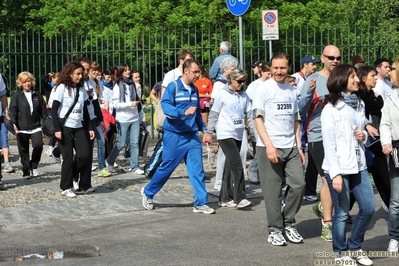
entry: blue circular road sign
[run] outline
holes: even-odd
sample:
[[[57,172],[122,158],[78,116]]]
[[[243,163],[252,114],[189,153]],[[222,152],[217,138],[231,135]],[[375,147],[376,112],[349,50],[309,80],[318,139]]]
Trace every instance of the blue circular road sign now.
[[[240,16],[242,15],[248,10],[251,0],[226,0],[226,4],[229,10],[232,14],[236,16]]]

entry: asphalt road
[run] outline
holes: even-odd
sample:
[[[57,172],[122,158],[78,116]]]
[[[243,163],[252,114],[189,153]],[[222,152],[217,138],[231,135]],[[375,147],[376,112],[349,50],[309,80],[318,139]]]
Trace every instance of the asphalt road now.
[[[105,188],[98,188],[95,193],[72,201],[65,199],[52,203],[2,208],[0,212],[0,254],[4,254],[0,265],[230,265],[312,265],[331,262],[332,243],[320,239],[321,224],[312,211],[313,203],[304,202],[297,216],[297,228],[304,238],[304,244],[289,244],[284,247],[276,247],[267,243],[266,216],[264,203],[259,186],[250,185],[247,190],[248,196],[255,204],[246,211],[217,207],[217,193],[213,188],[213,183],[207,183],[210,205],[218,211],[215,215],[196,214],[192,212],[193,195],[187,178],[172,178],[167,184],[182,188],[169,191],[162,191],[154,198],[156,210],[148,211],[142,207],[139,189],[131,191],[124,189],[109,190]],[[389,239],[387,235],[387,214],[381,207],[381,200],[376,193],[376,211],[366,235],[363,251],[386,251]],[[13,262],[19,253],[27,254],[42,253],[56,250],[65,252],[65,258],[57,260],[41,259]],[[375,265],[398,265],[398,257],[379,257],[373,259]],[[121,173],[115,178],[128,180],[135,179],[145,184],[144,178],[127,173]],[[32,185],[59,190],[57,181]],[[4,177],[4,182],[27,182],[13,177]],[[354,218],[357,211],[357,204],[351,212]],[[80,250],[67,256],[68,250]]]

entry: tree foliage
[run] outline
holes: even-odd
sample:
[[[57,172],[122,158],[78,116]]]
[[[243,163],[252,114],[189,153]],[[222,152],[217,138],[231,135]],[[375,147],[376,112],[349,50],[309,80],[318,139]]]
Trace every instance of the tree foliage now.
[[[143,29],[159,29],[172,26],[189,26],[196,25],[203,28],[209,26],[219,29],[222,34],[226,26],[237,25],[237,19],[226,9],[226,0],[204,0],[200,1],[184,0],[71,0],[67,1],[45,0],[34,1],[12,0],[5,0],[0,3],[1,24],[2,28],[31,29],[38,29],[43,30],[47,37],[58,35],[63,31],[78,30],[89,30],[90,34],[100,35],[128,29],[135,33]],[[288,28],[306,25],[324,30],[349,25],[355,25],[364,27],[368,25],[382,24],[386,27],[396,20],[398,8],[397,0],[372,0],[368,1],[354,0],[272,0],[268,1],[258,0],[252,0],[249,10],[243,17],[244,23],[261,24],[261,10],[275,9],[279,10],[280,29],[284,30]]]

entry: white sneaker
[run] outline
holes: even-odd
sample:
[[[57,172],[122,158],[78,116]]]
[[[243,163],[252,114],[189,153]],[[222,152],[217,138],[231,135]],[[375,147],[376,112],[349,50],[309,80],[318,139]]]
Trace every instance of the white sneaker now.
[[[52,154],[53,148],[51,147],[49,147],[46,152],[46,153],[48,156],[52,156]]]
[[[203,206],[194,206],[193,211],[195,213],[197,213],[212,214],[217,212],[212,208],[206,205],[201,205]]]
[[[354,252],[359,256],[354,257],[355,261],[362,265],[369,266],[373,265],[373,263],[371,259],[367,256],[367,252],[362,251],[362,249],[359,250]]]
[[[133,172],[133,174],[142,175],[144,174],[144,171],[140,169],[137,169],[137,170]]]
[[[107,169],[110,173],[115,173],[116,171],[115,167],[111,165],[109,165],[107,160],[105,160],[105,162]]]
[[[303,200],[311,202],[319,201],[318,200],[317,196],[313,195],[304,195],[303,198]]]
[[[224,202],[220,202],[217,204],[221,207],[224,207],[233,208],[237,207],[237,204],[233,201],[235,200],[230,200],[232,201]]]
[[[73,187],[75,191],[79,191],[79,183],[77,181],[73,181]]]
[[[76,194],[70,189],[68,189],[63,191],[60,193],[64,196],[71,198],[76,197]]]
[[[242,209],[252,205],[252,202],[246,199],[244,199],[240,201],[237,205],[237,209]]]
[[[268,238],[268,243],[269,243],[276,246],[283,246],[287,245],[287,243],[281,231],[280,230],[276,230],[271,232],[270,231]]]
[[[399,247],[399,243],[398,241],[394,239],[390,239],[388,248],[387,250],[391,252],[398,252]]]
[[[91,169],[91,171],[93,171],[97,170],[98,167],[93,165]]]
[[[39,175],[38,169],[32,169],[32,174],[35,178],[36,177]]]
[[[288,240],[293,243],[299,243],[303,242],[303,240],[302,236],[298,233],[297,229],[293,226],[287,226],[284,228],[284,232]]]
[[[11,166],[9,162],[8,162],[4,163],[4,164],[2,168],[2,171],[6,173],[10,173],[14,171],[13,167]]]
[[[127,173],[132,171],[133,170],[129,167],[125,167],[121,169],[123,170],[123,171]]]
[[[23,176],[23,179],[30,179],[30,176]]]
[[[141,190],[142,198],[142,203],[144,208],[148,210],[153,210],[154,208],[153,204],[153,200],[148,198],[147,197],[144,192],[144,188],[145,188],[144,186]]]

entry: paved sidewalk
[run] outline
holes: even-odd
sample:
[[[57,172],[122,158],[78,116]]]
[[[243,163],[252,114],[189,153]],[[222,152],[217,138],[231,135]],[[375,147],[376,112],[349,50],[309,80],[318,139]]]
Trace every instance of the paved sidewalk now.
[[[140,190],[147,182],[144,177],[121,171],[114,177],[98,179],[93,171],[93,182],[97,182],[96,193],[81,195],[74,199],[69,199],[60,196],[58,171],[60,164],[46,163],[40,166],[41,178],[24,180],[18,175],[4,175],[4,182],[13,185],[0,193],[14,194],[19,189],[31,189],[40,193],[54,195],[51,201],[34,204],[28,202],[19,206],[0,208],[0,234],[1,238],[0,253],[6,251],[10,254],[21,252],[32,253],[44,250],[62,249],[66,252],[72,249],[87,250],[88,255],[70,256],[60,260],[32,260],[22,265],[44,265],[50,263],[58,265],[311,265],[331,262],[331,242],[326,242],[320,239],[321,224],[312,211],[313,203],[304,202],[297,216],[297,228],[305,240],[303,244],[289,244],[285,247],[274,247],[267,243],[266,216],[260,186],[249,184],[247,191],[248,197],[254,204],[252,208],[242,211],[217,207],[218,192],[213,189],[213,181],[207,184],[210,206],[217,209],[217,213],[213,215],[196,214],[192,212],[193,192],[183,166],[176,171],[166,185],[154,199],[156,210],[148,211],[142,208]],[[387,228],[387,213],[382,209],[380,197],[375,193],[376,211],[367,233],[363,250],[370,251],[385,251],[388,243]],[[373,259],[375,265],[397,265],[398,258],[381,257]],[[6,261],[0,265],[15,265],[7,256]],[[214,169],[206,167],[207,173],[214,174]],[[101,256],[88,252],[97,249]],[[358,210],[356,205],[351,213],[355,214]],[[17,166],[19,162],[12,162],[13,166]]]

